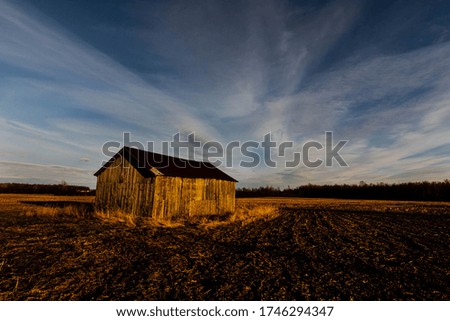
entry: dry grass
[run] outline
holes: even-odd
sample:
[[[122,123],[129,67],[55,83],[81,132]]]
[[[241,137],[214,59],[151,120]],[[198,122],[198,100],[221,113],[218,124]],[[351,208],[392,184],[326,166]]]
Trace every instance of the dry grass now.
[[[2,209],[14,211],[32,217],[62,217],[83,218],[94,215],[107,222],[114,223],[123,223],[130,227],[143,226],[169,227],[177,228],[182,226],[194,224],[206,228],[213,228],[233,223],[237,223],[243,226],[261,220],[270,220],[280,215],[280,209],[287,208],[319,209],[324,208],[329,209],[331,205],[335,211],[344,210],[350,208],[360,211],[383,212],[419,212],[425,214],[436,208],[450,208],[450,203],[442,202],[387,201],[367,200],[318,199],[284,198],[279,197],[267,198],[245,198],[237,199],[235,212],[223,215],[191,217],[187,219],[159,219],[143,218],[118,210],[110,213],[100,212],[93,212],[91,208],[84,205],[94,203],[94,197],[90,196],[73,197],[45,195],[6,194],[0,197],[0,205]],[[64,205],[65,201],[71,205]]]
[[[45,206],[29,206],[24,209],[24,215],[32,217],[64,217],[81,218],[85,218],[92,215],[91,209],[79,206],[69,205],[61,207]]]
[[[184,226],[184,222],[168,219],[159,219],[145,218],[134,215],[124,212],[120,210],[114,210],[116,211],[108,212],[96,211],[95,215],[102,220],[109,223],[117,223],[124,224],[128,227],[159,227],[174,228]]]
[[[228,224],[237,223],[243,226],[259,220],[269,220],[274,218],[279,215],[281,203],[277,204],[270,203],[264,204],[254,204],[249,201],[237,202],[235,212],[221,215],[208,215],[189,217],[190,218],[161,219],[143,218],[118,210],[111,212],[103,212],[97,211],[95,214],[101,219],[111,223],[123,223],[130,227],[140,226],[174,228],[193,225],[207,229],[223,226]]]
[[[114,223],[123,223],[127,225],[128,226],[133,227],[139,225],[140,221],[138,217],[137,216],[126,213],[120,210],[117,210],[112,212],[107,212],[97,211],[96,210],[95,215],[101,219],[107,222]]]
[[[154,226],[158,226],[172,228],[178,228],[184,226],[196,226],[200,228],[211,229],[235,223],[244,226],[258,220],[269,220],[274,218],[279,215],[279,206],[267,204],[261,205],[256,205],[246,202],[238,202],[235,211],[232,213],[228,213],[220,215],[205,215],[179,219],[152,219],[140,220],[140,225]]]
[[[275,204],[256,205],[250,203],[238,202],[237,206],[234,213],[230,217],[230,222],[239,222],[243,224],[241,225],[246,225],[250,223],[254,222],[258,220],[268,220],[272,219],[276,217],[280,214],[279,207]]]

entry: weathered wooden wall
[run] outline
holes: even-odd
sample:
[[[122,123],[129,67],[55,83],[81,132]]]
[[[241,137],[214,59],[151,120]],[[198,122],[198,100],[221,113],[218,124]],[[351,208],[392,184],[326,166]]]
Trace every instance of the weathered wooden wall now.
[[[120,157],[97,177],[96,198],[96,209],[101,211],[112,212],[119,210],[137,216],[147,216],[151,215],[151,210],[153,205],[154,185],[155,177],[145,178],[132,166],[125,160],[123,165]]]
[[[206,178],[186,178],[162,176],[157,176],[155,180],[155,189],[152,216],[156,218],[161,218],[182,217],[198,215],[213,215],[229,213],[234,211],[235,203],[235,182]]]
[[[101,211],[112,212],[119,210],[137,216],[159,218],[167,218],[184,217],[198,215],[215,215],[233,212],[235,205],[235,182],[206,178],[188,178],[160,176],[145,178],[132,166],[128,162],[124,161],[125,166],[121,163],[122,159],[118,158],[97,177],[96,202],[96,209]]]

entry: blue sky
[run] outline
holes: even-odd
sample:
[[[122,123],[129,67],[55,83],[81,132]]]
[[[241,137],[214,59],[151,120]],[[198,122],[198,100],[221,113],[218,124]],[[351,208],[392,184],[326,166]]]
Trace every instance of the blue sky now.
[[[123,132],[130,132],[133,140],[158,142],[170,140],[175,133],[194,133],[204,141],[261,141],[269,131],[277,142],[293,141],[298,151],[307,140],[323,141],[325,131],[333,131],[335,139],[349,140],[341,152],[349,167],[292,168],[259,166],[251,169],[236,167],[223,169],[240,181],[240,186],[272,185],[281,187],[313,183],[397,182],[450,179],[450,3],[446,1],[132,1],[0,0],[0,182],[58,183],[63,181],[95,187],[93,174],[107,158],[102,154],[101,145],[112,140],[122,142]]]

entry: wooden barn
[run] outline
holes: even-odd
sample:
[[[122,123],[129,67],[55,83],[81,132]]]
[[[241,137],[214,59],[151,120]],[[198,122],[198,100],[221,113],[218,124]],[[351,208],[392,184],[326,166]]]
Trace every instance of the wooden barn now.
[[[124,147],[93,175],[97,176],[96,199],[96,210],[112,213],[119,211],[137,216],[157,218],[165,218],[184,217],[198,215],[218,215],[233,212],[235,205],[235,186],[237,181],[209,163],[182,159],[127,147]]]

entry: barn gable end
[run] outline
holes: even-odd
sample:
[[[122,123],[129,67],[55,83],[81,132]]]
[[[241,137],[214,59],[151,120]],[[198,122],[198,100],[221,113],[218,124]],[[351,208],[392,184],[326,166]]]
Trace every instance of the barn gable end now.
[[[119,210],[139,217],[150,217],[158,219],[164,218],[183,217],[198,215],[218,215],[233,212],[235,204],[235,187],[236,181],[209,163],[190,161],[135,149],[124,147],[96,173],[97,179],[96,210],[113,213]]]

